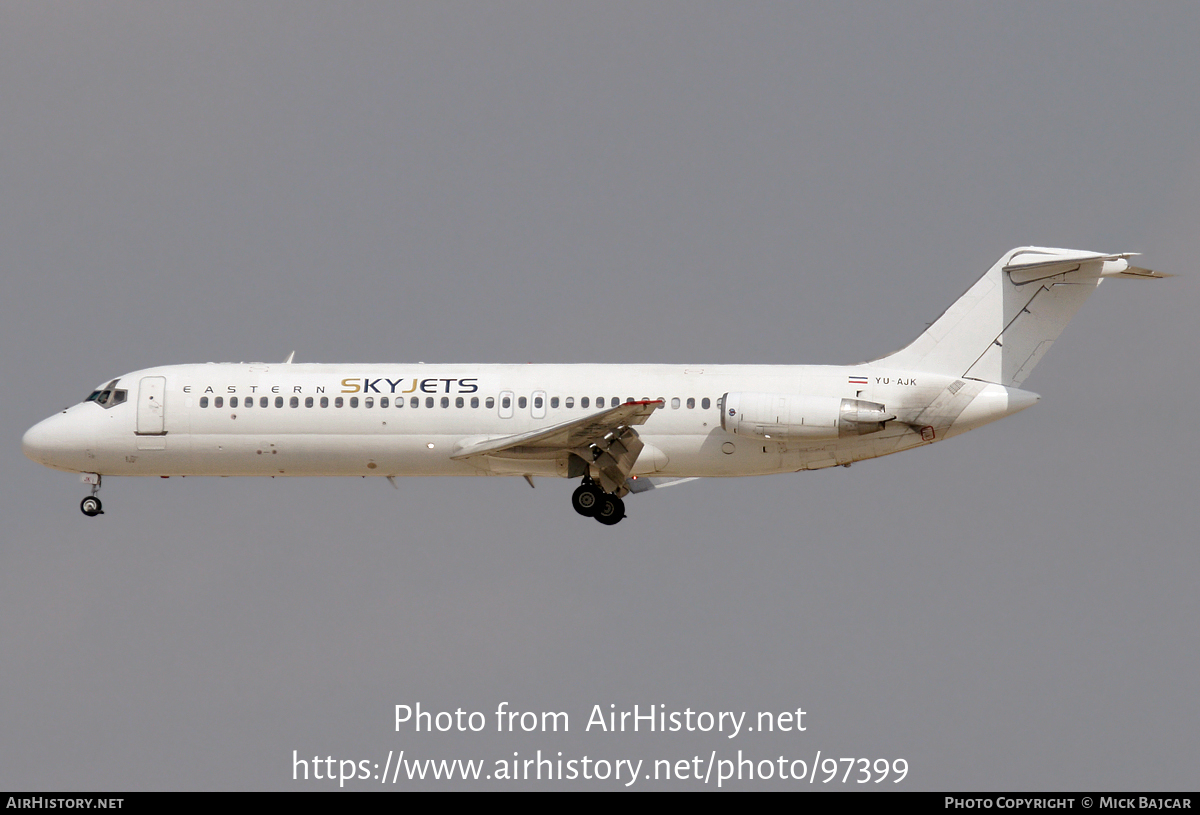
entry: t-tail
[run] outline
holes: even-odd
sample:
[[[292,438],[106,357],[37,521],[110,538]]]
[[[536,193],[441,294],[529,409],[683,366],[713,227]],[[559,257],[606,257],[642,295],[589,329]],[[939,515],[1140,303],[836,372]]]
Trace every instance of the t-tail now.
[[[1167,276],[1129,264],[1130,254],[1105,254],[1076,250],[1023,246],[1008,252],[974,285],[908,346],[873,363],[890,368],[933,373],[1019,388],[1090,294],[1108,277],[1137,278],[1159,278]]]

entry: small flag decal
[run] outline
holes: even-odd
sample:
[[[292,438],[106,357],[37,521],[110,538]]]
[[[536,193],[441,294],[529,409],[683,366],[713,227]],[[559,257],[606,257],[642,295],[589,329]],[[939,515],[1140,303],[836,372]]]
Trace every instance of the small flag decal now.
[[[849,384],[860,384],[864,385],[868,383],[867,377],[863,376],[849,376]]]

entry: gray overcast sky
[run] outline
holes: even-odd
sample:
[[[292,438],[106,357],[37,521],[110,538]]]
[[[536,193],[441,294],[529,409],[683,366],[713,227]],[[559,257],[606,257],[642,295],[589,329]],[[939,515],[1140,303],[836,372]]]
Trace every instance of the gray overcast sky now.
[[[8,399],[3,415],[4,523],[0,561],[0,787],[46,789],[326,789],[292,782],[292,753],[382,762],[390,749],[415,757],[503,758],[561,751],[566,758],[810,757],[814,754],[908,760],[907,789],[1196,789],[1200,596],[1196,478],[1197,239],[1200,222],[1200,14],[1192,4],[218,3],[192,4],[0,2],[0,334]],[[1160,283],[1106,282],[1025,385],[1044,396],[1038,407],[949,443],[836,471],[695,483],[630,500],[628,521],[608,529],[571,513],[568,482],[493,479],[360,480],[114,479],[104,486],[105,517],[83,518],[77,479],[33,465],[19,451],[23,430],[105,380],[148,365],[215,360],[345,361],[835,363],[875,358],[908,342],[1009,247],[1027,244],[1145,253],[1144,264],[1180,276]],[[683,710],[808,711],[802,734],[604,734],[582,730],[593,704]],[[432,709],[568,711],[570,733],[433,735],[393,731],[394,704]]]

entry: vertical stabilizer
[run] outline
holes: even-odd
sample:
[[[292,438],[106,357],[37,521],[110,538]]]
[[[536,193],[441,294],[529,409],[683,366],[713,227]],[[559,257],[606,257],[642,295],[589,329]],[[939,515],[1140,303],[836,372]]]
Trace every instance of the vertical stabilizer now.
[[[1007,252],[986,274],[907,347],[876,362],[900,369],[930,372],[1019,387],[1060,334],[1075,313],[1106,276],[1153,278],[1164,276],[1128,265],[1128,254],[1110,255],[1066,249],[1023,247]]]

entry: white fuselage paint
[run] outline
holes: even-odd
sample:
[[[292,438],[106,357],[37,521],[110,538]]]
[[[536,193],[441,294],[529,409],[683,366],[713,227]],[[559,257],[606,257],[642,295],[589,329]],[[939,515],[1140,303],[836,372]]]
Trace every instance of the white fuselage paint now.
[[[33,460],[60,470],[107,475],[180,476],[367,476],[564,475],[545,462],[474,462],[450,460],[462,444],[544,428],[597,412],[596,400],[665,399],[665,404],[636,429],[645,445],[632,474],[677,477],[744,476],[817,469],[882,456],[947,438],[1025,408],[1038,397],[1015,388],[918,371],[895,370],[870,363],[850,366],[620,365],[284,364],[207,364],[151,368],[121,376],[117,387],[128,390],[127,402],[107,408],[91,401],[75,405],[29,429],[23,447]],[[796,394],[857,399],[881,403],[898,418],[877,433],[829,440],[764,439],[723,431],[719,406],[722,395],[732,392]],[[499,407],[502,393],[512,394],[511,411]],[[534,407],[534,394],[545,394],[541,409]]]

